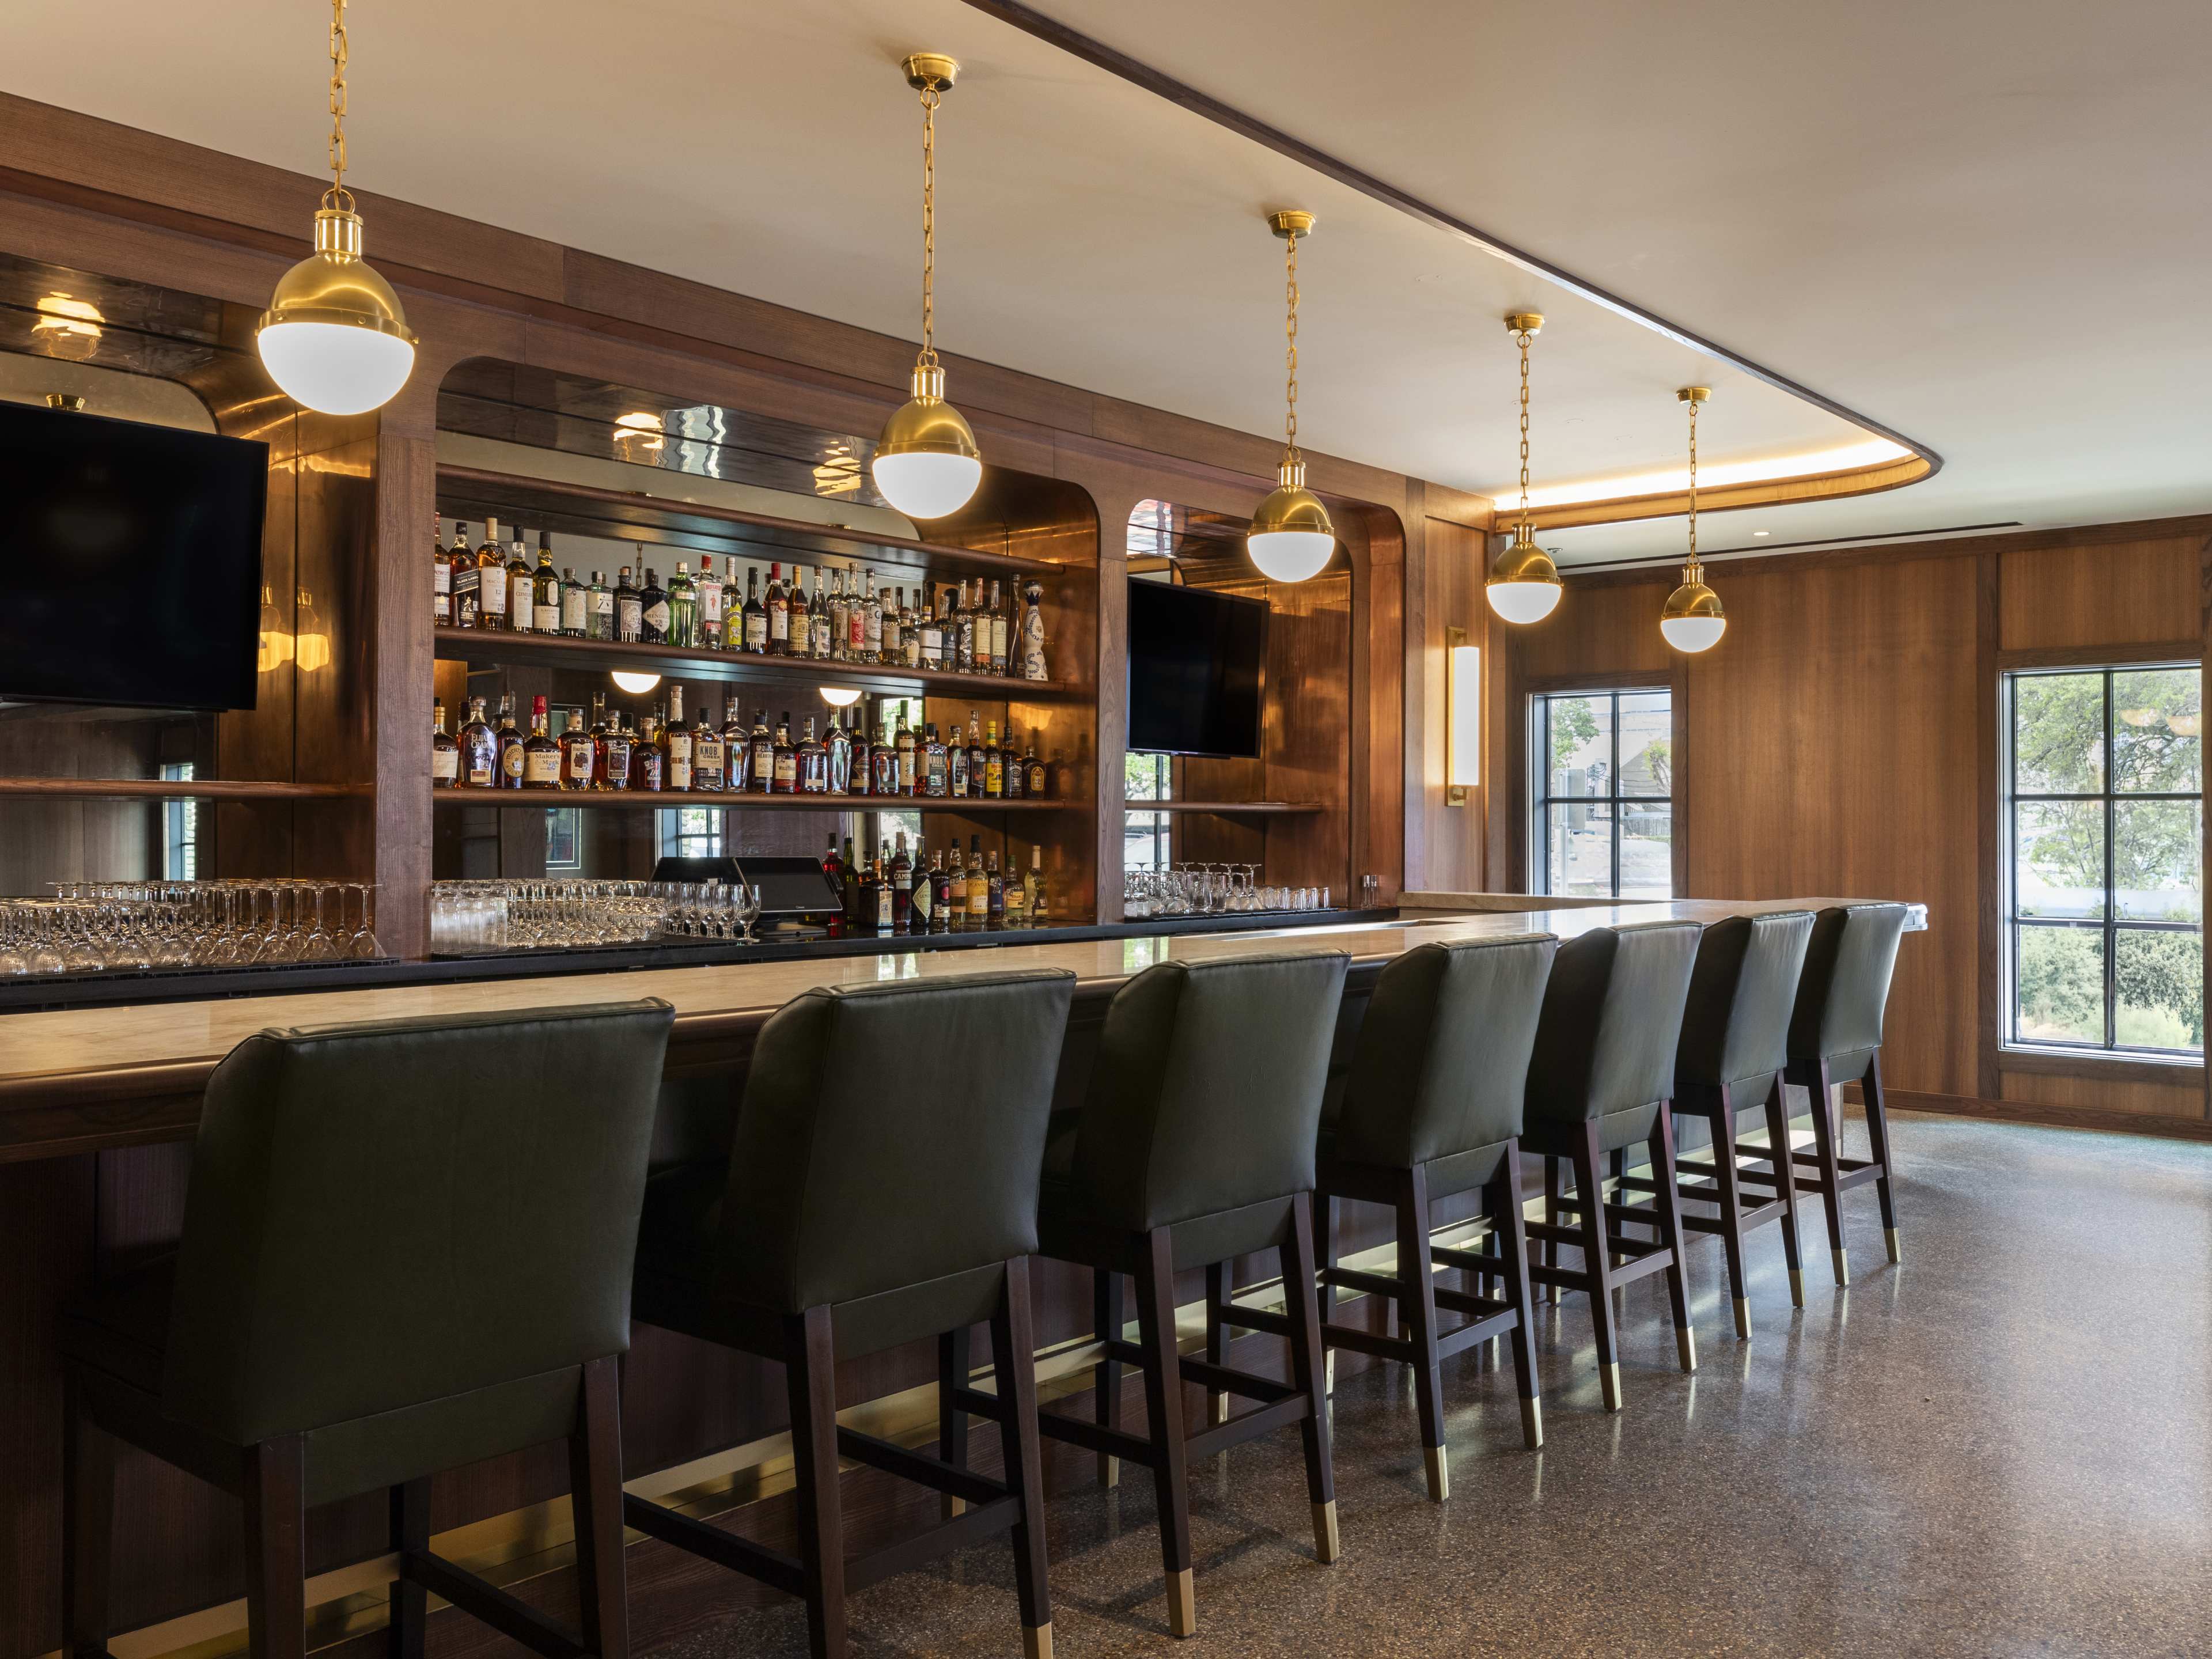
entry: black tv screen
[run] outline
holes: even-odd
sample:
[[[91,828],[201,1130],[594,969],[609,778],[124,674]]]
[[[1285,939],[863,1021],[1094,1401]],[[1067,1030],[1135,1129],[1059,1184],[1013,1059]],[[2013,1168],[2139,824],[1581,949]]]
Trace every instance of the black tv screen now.
[[[1268,606],[1264,601],[1133,578],[1128,583],[1128,747],[1131,750],[1208,757],[1255,757],[1260,756]]]
[[[251,708],[257,693],[263,523],[269,465],[266,444],[21,404],[0,403],[0,698],[198,709]]]

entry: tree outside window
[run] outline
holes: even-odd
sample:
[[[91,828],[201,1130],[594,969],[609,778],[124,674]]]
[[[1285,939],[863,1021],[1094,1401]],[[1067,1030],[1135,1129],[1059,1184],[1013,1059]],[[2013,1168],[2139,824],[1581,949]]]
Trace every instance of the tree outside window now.
[[[1532,806],[1530,890],[1564,896],[1662,899],[1672,897],[1672,694],[1654,690],[1588,690],[1531,698]]]

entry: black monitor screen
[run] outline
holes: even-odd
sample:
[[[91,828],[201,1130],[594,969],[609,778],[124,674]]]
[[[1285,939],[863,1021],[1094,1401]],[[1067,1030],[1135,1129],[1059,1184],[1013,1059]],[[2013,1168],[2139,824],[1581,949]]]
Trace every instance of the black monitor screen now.
[[[1134,578],[1128,583],[1128,747],[1132,751],[1255,758],[1260,756],[1268,606],[1266,602]]]
[[[257,699],[262,532],[267,487],[266,444],[9,403],[0,406],[0,575],[8,596],[0,605],[0,698],[200,709],[251,708]]]

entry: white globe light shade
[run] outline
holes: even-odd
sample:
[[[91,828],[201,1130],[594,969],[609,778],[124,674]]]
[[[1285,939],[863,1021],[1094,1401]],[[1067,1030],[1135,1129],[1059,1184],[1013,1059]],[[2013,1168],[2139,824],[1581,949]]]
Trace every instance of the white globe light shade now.
[[[848,708],[858,700],[861,694],[857,688],[826,686],[820,688],[820,695],[825,702],[836,708]]]
[[[1324,568],[1334,551],[1335,540],[1333,535],[1308,531],[1284,531],[1251,534],[1247,539],[1247,550],[1256,568],[1271,580],[1292,584],[1309,580]]]
[[[655,674],[616,671],[610,676],[617,686],[625,692],[633,695],[641,695],[653,690],[660,683],[661,676]]]
[[[898,454],[877,453],[872,463],[872,473],[878,489],[892,507],[911,518],[924,520],[939,519],[958,510],[973,496],[980,482],[982,463],[975,456],[941,452],[915,452]]]
[[[1507,623],[1523,625],[1536,623],[1549,616],[1559,602],[1563,590],[1559,581],[1493,582],[1486,586],[1486,594],[1492,610]]]
[[[1724,617],[1700,615],[1664,617],[1659,625],[1667,644],[1680,651],[1692,654],[1709,649],[1721,639],[1725,630],[1726,622]]]
[[[271,323],[257,335],[259,355],[270,376],[286,395],[306,408],[331,415],[356,415],[379,408],[397,394],[410,374],[416,351],[410,342],[372,328],[346,324],[302,321]]]

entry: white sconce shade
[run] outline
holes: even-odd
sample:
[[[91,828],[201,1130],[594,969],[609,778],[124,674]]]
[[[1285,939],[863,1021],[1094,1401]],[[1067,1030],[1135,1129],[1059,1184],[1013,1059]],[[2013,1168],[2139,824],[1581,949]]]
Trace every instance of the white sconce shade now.
[[[1447,629],[1446,693],[1446,777],[1448,805],[1464,805],[1469,789],[1481,785],[1480,752],[1481,689],[1480,647],[1465,643],[1465,629]]]

